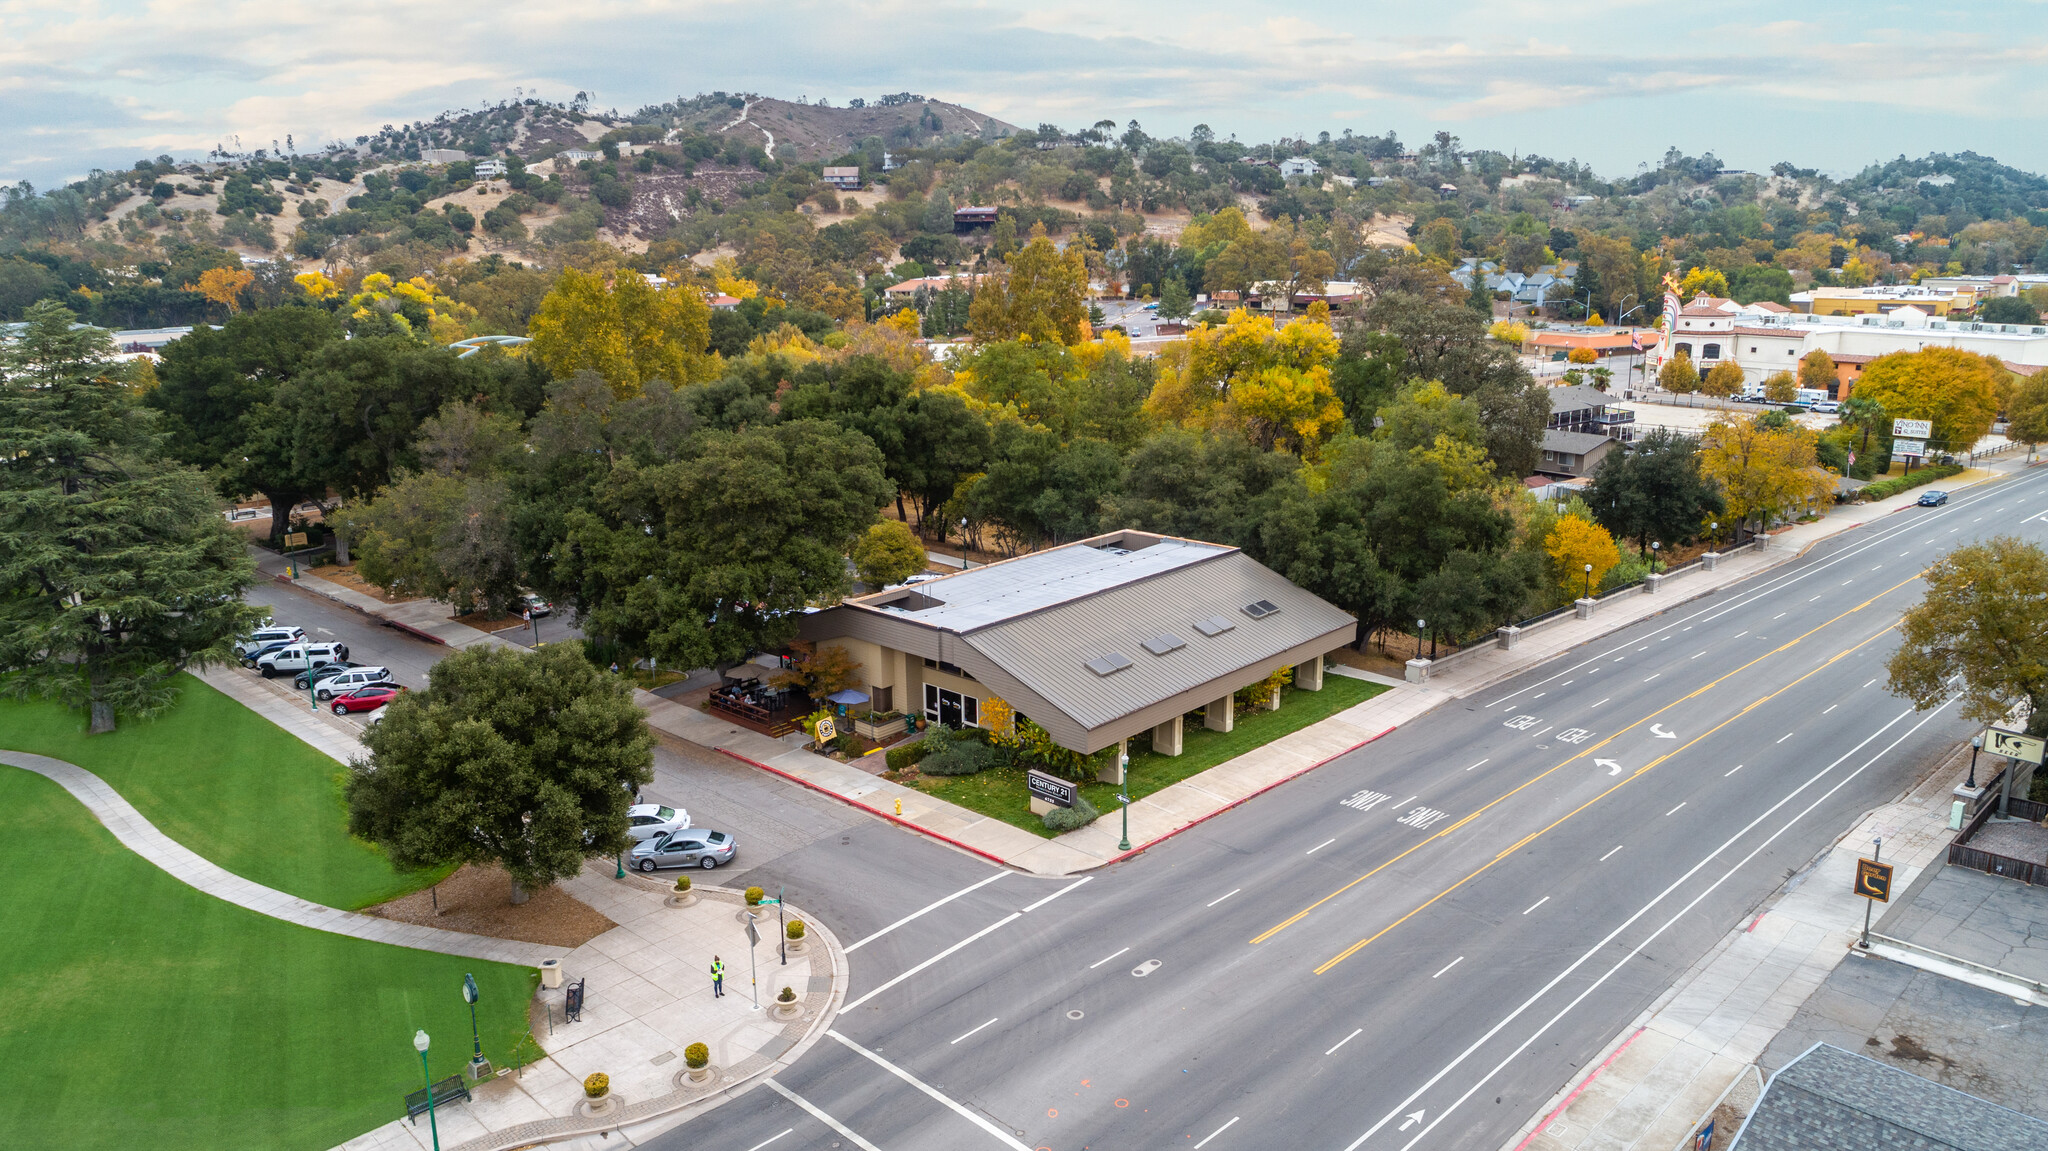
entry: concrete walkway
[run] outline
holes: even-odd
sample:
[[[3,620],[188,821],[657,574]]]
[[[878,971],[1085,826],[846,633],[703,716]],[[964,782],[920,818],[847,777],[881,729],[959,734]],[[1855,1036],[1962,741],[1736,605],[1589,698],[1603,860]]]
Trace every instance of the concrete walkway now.
[[[296,925],[370,941],[497,962],[533,966],[559,953],[560,949],[414,925],[324,906],[272,889],[228,872],[167,837],[98,776],[67,762],[31,753],[0,750],[0,762],[51,778],[78,799],[124,845],[175,878],[204,893],[245,908]]]
[[[301,569],[296,577],[286,575],[289,561],[273,552],[251,545],[250,552],[260,572],[279,582],[302,588],[366,615],[389,621],[418,636],[456,648],[488,643],[519,647],[490,633],[457,622],[449,616],[448,605],[425,599],[389,603]]]

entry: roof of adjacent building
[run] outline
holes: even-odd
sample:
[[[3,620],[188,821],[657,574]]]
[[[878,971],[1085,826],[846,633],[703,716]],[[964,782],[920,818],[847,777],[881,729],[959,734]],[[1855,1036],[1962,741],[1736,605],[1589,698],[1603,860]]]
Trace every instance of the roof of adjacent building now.
[[[1355,618],[1230,546],[1126,530],[921,583],[856,598],[805,618],[804,634],[819,640],[850,634],[908,651],[914,636],[902,628],[928,629],[930,649],[989,683],[997,671],[1060,714],[1051,717],[1033,703],[1002,693],[1061,739],[1102,745],[1085,734],[1231,677],[1253,682],[1275,667],[1297,662],[1305,644],[1318,655],[1352,636]],[[1230,681],[1218,694],[1244,685]]]
[[[1863,1056],[1821,1042],[1775,1073],[1734,1143],[1732,1151],[1866,1151],[1870,1148],[1895,1148],[1906,1151],[2036,1151],[2048,1145],[2048,1123]]]
[[[1553,414],[1557,412],[1609,406],[1616,401],[1606,393],[1588,385],[1566,385],[1548,389]]]
[[[1582,455],[1591,453],[1601,446],[1618,442],[1600,434],[1553,430],[1545,430],[1542,442],[1542,450],[1559,451]]]

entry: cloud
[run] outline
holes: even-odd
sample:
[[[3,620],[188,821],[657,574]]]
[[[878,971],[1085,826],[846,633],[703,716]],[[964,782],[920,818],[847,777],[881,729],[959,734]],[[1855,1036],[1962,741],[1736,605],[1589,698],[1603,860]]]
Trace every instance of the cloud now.
[[[1671,141],[1754,167],[1783,156],[1837,171],[1904,151],[1976,149],[2026,167],[2048,169],[2048,113],[2040,112],[2048,29],[2040,4],[1996,0],[1968,9],[1863,6],[1836,19],[1787,18],[1782,6],[1736,0],[1703,11],[1630,0],[1451,0],[1399,8],[1304,0],[1281,11],[1203,0],[1161,6],[1029,6],[1012,0],[799,0],[772,6],[726,0],[604,0],[574,5],[515,0],[471,8],[369,0],[343,5],[297,0],[152,0],[147,4],[18,0],[0,5],[0,176],[53,183],[110,157],[167,151],[192,157],[235,135],[251,148],[291,134],[304,146],[505,98],[517,87],[557,100],[590,90],[598,106],[626,109],[714,88],[843,100],[909,88],[1022,123],[1142,119],[1153,133],[1183,132],[1198,121],[1243,138],[1396,128],[1412,139],[1451,125],[1472,146],[1576,156],[1617,173]]]

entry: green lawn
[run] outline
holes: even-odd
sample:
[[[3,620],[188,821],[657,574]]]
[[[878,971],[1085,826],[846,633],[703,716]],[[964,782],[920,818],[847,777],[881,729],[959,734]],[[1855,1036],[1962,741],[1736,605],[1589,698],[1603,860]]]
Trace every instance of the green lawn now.
[[[463,973],[474,972],[480,987],[479,1022],[486,1055],[502,1061],[524,1033],[535,973],[519,968],[360,941],[285,924],[201,894],[127,850],[58,784],[24,771],[0,766],[0,906],[9,928],[0,935],[0,1067],[10,1068],[10,1090],[0,1093],[0,1144],[10,1147],[276,1148],[321,1151],[403,1115],[401,1094],[420,1085],[421,1067],[410,1042],[416,1028],[430,1032],[435,1074],[459,1073],[468,1051],[468,1013],[460,992]]]
[[[341,790],[346,768],[198,679],[183,675],[178,703],[155,721],[124,720],[114,733],[87,737],[85,714],[42,701],[0,700],[0,747],[61,758],[98,774],[167,835],[207,859],[238,875],[319,903],[350,909],[376,904],[438,881],[446,872],[406,874],[396,871],[377,848],[348,836]]]
[[[1134,742],[1129,773],[1131,799],[1135,801],[1253,749],[1308,726],[1386,691],[1384,686],[1332,673],[1325,675],[1323,689],[1315,693],[1284,688],[1280,710],[1239,713],[1232,733],[1219,733],[1193,723],[1184,726],[1183,754],[1174,758],[1151,752],[1145,738]],[[1050,838],[1041,818],[1030,812],[1023,767],[1003,767],[968,776],[920,778],[916,786],[947,801]],[[1089,783],[1081,793],[1106,816],[1116,809],[1119,788],[1107,783]]]

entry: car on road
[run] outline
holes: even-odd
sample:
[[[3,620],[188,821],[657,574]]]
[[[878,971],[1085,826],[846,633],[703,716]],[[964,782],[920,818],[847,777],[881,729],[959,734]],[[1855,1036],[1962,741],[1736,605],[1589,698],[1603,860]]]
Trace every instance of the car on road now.
[[[1839,411],[1840,405],[1838,401],[1832,400],[1824,400],[1814,404],[1811,410],[1817,413],[1831,414]]]
[[[551,603],[535,593],[525,593],[520,599],[517,606],[522,610],[530,614],[532,618],[543,618],[551,615],[553,610]]]
[[[1918,505],[1924,507],[1935,507],[1945,505],[1948,500],[1948,492],[1936,490],[1931,490],[1922,494],[1917,501]]]
[[[1156,311],[1160,305],[1156,302],[1145,304],[1141,310],[1148,311]]]
[[[331,676],[314,678],[313,693],[315,699],[323,702],[364,687],[396,683],[388,668],[380,666],[360,666],[347,669]]]
[[[667,805],[648,803],[631,805],[627,811],[629,837],[637,841],[647,841],[668,833],[686,828],[690,822],[687,810]]]
[[[346,661],[348,656],[347,645],[338,642],[316,643],[298,642],[265,654],[257,659],[256,668],[266,679],[284,672],[302,671],[320,665]]]
[[[687,828],[663,834],[636,844],[631,851],[631,866],[643,872],[651,872],[660,867],[699,867],[707,870],[732,861],[736,852],[736,838],[729,833],[705,829]]]
[[[263,651],[294,642],[303,641],[306,637],[304,630],[298,626],[275,625],[257,628],[247,637],[234,644],[237,655],[246,662],[251,662]]]
[[[331,707],[332,713],[338,716],[375,710],[384,706],[407,689],[393,683],[381,683],[358,687],[334,698]]]
[[[305,691],[311,686],[360,665],[346,660],[336,660],[321,663],[296,675],[293,682],[294,690]]]

